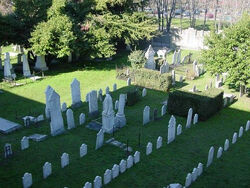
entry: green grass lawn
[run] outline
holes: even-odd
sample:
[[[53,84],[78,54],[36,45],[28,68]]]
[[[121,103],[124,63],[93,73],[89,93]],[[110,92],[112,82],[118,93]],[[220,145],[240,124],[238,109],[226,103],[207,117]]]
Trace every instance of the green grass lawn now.
[[[146,105],[151,106],[151,115],[156,107],[160,115],[161,102],[167,99],[168,93],[148,89],[147,96],[143,98],[134,106],[125,108],[127,122],[126,126],[114,134],[114,138],[124,143],[128,142],[133,149],[133,153],[137,150],[141,152],[141,162],[119,176],[105,187],[162,187],[174,182],[184,184],[186,175],[201,162],[206,165],[208,151],[211,146],[215,146],[215,156],[219,146],[223,146],[226,138],[231,141],[233,133],[238,131],[240,126],[245,125],[250,116],[250,99],[244,96],[227,108],[222,110],[205,122],[201,122],[187,130],[183,129],[183,134],[177,137],[173,143],[167,145],[167,128],[170,114],[165,115],[161,120],[142,126],[142,112]],[[120,149],[106,144],[99,150],[95,150],[96,132],[79,125],[79,113],[84,112],[87,116],[87,123],[91,120],[88,116],[88,105],[84,102],[82,107],[73,111],[77,128],[66,132],[62,135],[54,137],[49,136],[48,140],[38,143],[30,141],[30,148],[24,151],[20,150],[20,141],[23,136],[28,136],[34,133],[50,134],[49,123],[46,121],[35,126],[21,129],[9,135],[0,135],[0,147],[3,147],[6,142],[11,143],[14,153],[13,157],[6,160],[1,152],[0,163],[0,187],[21,187],[23,173],[28,172],[32,173],[33,179],[33,187],[49,188],[66,186],[72,188],[82,187],[87,181],[92,182],[97,175],[102,177],[106,169],[111,169],[114,164],[119,164],[120,160],[128,158],[126,153]],[[107,85],[111,90],[114,83],[118,84],[118,90],[111,94],[114,102],[118,98],[120,93],[124,93],[130,89],[125,81],[117,80],[115,66],[126,62],[126,55],[122,54],[110,62],[89,63],[85,65],[77,64],[72,65],[64,64],[50,67],[52,71],[45,73],[45,79],[27,84],[23,86],[12,88],[3,85],[4,94],[0,94],[0,116],[16,122],[22,123],[21,117],[25,115],[38,115],[44,112],[45,104],[45,89],[49,84],[61,95],[61,103],[66,102],[69,106],[71,102],[70,83],[76,77],[81,83],[82,100],[84,101],[86,93],[92,90],[102,88],[104,92]],[[250,139],[249,132],[243,135],[234,146],[230,146],[229,151],[224,154],[221,159],[215,160],[209,168],[205,168],[203,175],[191,186],[198,187],[248,187],[250,183],[249,176],[250,172],[249,149]],[[198,89],[203,90],[206,85],[212,78],[206,73],[198,79],[191,81],[186,81],[179,86],[189,90],[195,83]],[[42,166],[47,161],[52,163],[52,175],[45,180],[42,176]],[[65,169],[60,168],[60,158],[63,152],[69,153],[70,163]],[[79,148],[83,142],[88,145],[88,153],[84,158],[79,158]],[[153,153],[149,156],[144,155],[146,146],[149,141],[153,143]],[[157,136],[163,136],[163,148],[155,150]],[[176,116],[177,124],[185,126],[186,118]],[[137,145],[139,132],[141,136],[141,146]],[[105,135],[105,140],[109,139],[113,135]],[[99,109],[102,110],[102,106],[99,101]],[[63,114],[64,120],[66,126],[65,114]],[[222,86],[228,91],[227,86]],[[23,79],[17,82],[24,82]]]

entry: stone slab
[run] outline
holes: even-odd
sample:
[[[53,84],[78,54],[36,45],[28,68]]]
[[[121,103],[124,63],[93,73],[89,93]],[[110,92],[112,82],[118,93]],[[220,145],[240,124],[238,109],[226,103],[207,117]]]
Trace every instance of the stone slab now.
[[[34,134],[28,137],[28,138],[34,141],[39,142],[45,140],[47,137],[47,135],[38,134]]]
[[[14,122],[12,122],[6,119],[2,118],[0,118],[0,132],[6,134],[7,134],[16,130],[20,128],[21,126],[21,125]]]

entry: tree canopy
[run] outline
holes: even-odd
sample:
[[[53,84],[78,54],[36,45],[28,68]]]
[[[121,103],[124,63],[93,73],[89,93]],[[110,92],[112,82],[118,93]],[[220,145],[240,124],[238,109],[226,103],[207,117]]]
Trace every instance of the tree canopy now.
[[[206,44],[209,48],[207,50],[203,50],[202,55],[203,61],[206,63],[207,69],[212,75],[219,73],[228,72],[228,77],[225,82],[234,87],[239,87],[240,84],[244,85],[249,87],[250,81],[250,50],[249,52],[250,44],[250,18],[248,14],[245,14],[240,21],[230,27],[226,29],[220,34],[216,34],[215,32],[211,32],[210,36],[206,37]]]

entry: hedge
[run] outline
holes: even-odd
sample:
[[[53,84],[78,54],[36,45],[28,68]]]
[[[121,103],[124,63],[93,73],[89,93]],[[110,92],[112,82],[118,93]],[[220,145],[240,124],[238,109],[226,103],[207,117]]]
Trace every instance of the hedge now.
[[[219,111],[223,106],[223,91],[219,89],[213,88],[212,88],[203,92],[197,93],[190,92],[179,90],[173,92],[169,94],[167,109],[170,114],[172,114],[180,116],[187,117],[188,112],[189,108],[193,108],[193,114],[197,113],[199,116],[199,120],[205,120],[207,119]]]

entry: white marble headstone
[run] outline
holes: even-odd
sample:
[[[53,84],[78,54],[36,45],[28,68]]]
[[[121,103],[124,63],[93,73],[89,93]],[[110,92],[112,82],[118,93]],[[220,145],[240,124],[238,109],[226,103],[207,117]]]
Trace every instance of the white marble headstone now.
[[[22,57],[23,59],[23,73],[24,77],[30,77],[31,76],[29,64],[27,58],[25,54],[24,53]]]
[[[127,159],[127,169],[131,168],[133,165],[134,159],[133,161],[133,156],[131,155],[129,155]]]
[[[113,91],[116,91],[117,89],[117,84],[115,82],[113,85]]]
[[[89,102],[88,100],[89,104],[89,113],[92,114],[90,113],[94,113],[98,112],[98,105],[97,92],[96,90],[92,90],[89,94]]]
[[[145,88],[143,88],[142,93],[142,97],[145,97],[147,94],[147,89]]]
[[[140,152],[138,151],[136,151],[134,155],[134,164],[137,164],[140,160]]]
[[[250,127],[250,121],[248,120],[246,124],[245,131],[248,131]]]
[[[75,105],[81,103],[81,95],[80,86],[80,82],[75,78],[74,78],[71,84],[71,90],[72,104]]]
[[[103,129],[99,129],[101,130],[97,133],[96,144],[95,150],[96,148],[96,150],[100,148],[101,147],[102,147],[104,140],[104,133]]]
[[[29,138],[25,136],[24,136],[21,141],[21,149],[24,150],[28,148],[29,148]]]
[[[161,116],[164,116],[166,114],[167,106],[164,104],[161,109]]]
[[[69,166],[69,154],[65,153],[63,153],[61,157],[61,167],[63,168],[67,166],[68,164]]]
[[[82,157],[86,155],[87,153],[87,145],[86,144],[82,144],[80,148],[80,157]]]
[[[176,120],[174,116],[172,115],[169,121],[168,130],[168,144],[175,140],[176,128]]]
[[[83,188],[92,188],[92,183],[88,182],[86,182]]]
[[[119,164],[120,169],[120,173],[124,173],[126,170],[126,161],[123,159],[122,159]]]
[[[217,158],[220,158],[222,156],[223,148],[221,147],[219,147],[217,153]]]
[[[67,121],[68,129],[69,130],[75,128],[75,125],[73,111],[70,109],[69,108],[66,112]]]
[[[83,114],[82,112],[79,116],[79,124],[82,125],[85,123],[86,119],[84,112]]]
[[[45,179],[52,174],[52,167],[51,163],[47,162],[45,162],[45,164],[43,166],[43,178]]]
[[[229,147],[229,141],[230,140],[226,139],[224,145],[224,151],[227,151]]]
[[[186,124],[186,128],[190,128],[192,119],[193,110],[191,107],[188,112],[187,120]]]
[[[45,115],[48,120],[50,118],[49,105],[49,98],[52,92],[53,92],[53,88],[49,85],[48,85],[45,91],[46,100]]]
[[[198,122],[198,114],[195,114],[193,120],[193,124],[197,124]]]
[[[150,155],[152,152],[152,143],[150,142],[149,141],[146,147],[146,155]]]
[[[156,149],[158,149],[162,147],[162,137],[160,135],[157,140],[156,147]]]
[[[116,178],[119,174],[119,165],[115,164],[114,164],[112,168],[112,179]]]
[[[239,135],[238,136],[239,138],[242,137],[244,129],[243,130],[243,126],[241,126],[239,130]]]
[[[130,86],[131,84],[131,78],[128,78],[127,81],[127,86]]]
[[[103,177],[104,185],[105,185],[111,182],[112,176],[111,170],[109,169],[107,169],[104,174],[104,179]]]
[[[147,124],[150,120],[150,107],[149,106],[145,106],[143,113],[143,125]]]
[[[194,168],[192,172],[192,182],[196,181],[198,174],[197,168]]]
[[[213,145],[210,149],[208,154],[207,167],[210,166],[213,161],[214,152],[214,148]]]
[[[200,176],[203,172],[203,164],[201,163],[199,163],[197,169],[198,170],[197,175]]]
[[[185,183],[185,187],[189,187],[191,185],[192,181],[192,177],[191,173],[188,173],[186,177]]]
[[[33,182],[32,181],[32,175],[33,174],[29,173],[26,172],[22,178],[23,188],[30,188],[31,187]]]
[[[233,135],[232,142],[232,144],[235,144],[237,140],[237,134],[236,131]]]
[[[182,125],[180,123],[177,127],[177,135],[180,135],[182,132]]]
[[[94,188],[101,188],[102,186],[102,177],[98,176],[96,176],[94,180]]]

